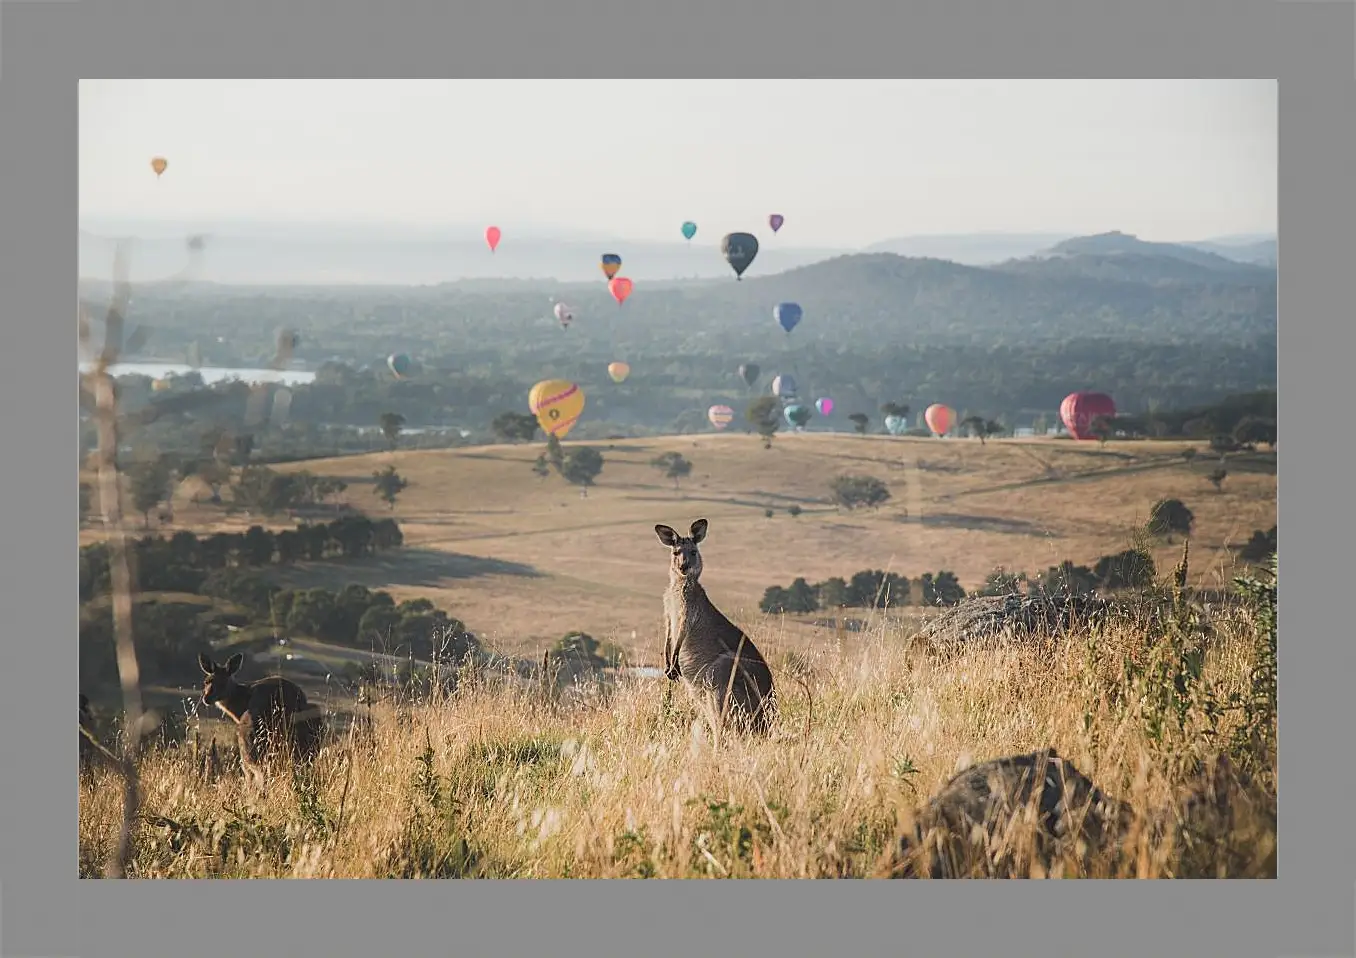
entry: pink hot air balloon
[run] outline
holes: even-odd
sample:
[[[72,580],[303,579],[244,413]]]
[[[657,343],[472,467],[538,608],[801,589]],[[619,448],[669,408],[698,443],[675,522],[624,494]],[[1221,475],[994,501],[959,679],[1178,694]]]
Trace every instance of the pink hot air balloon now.
[[[1092,432],[1093,423],[1100,418],[1110,419],[1116,415],[1116,407],[1111,397],[1103,393],[1091,392],[1075,392],[1065,398],[1060,407],[1060,416],[1067,430],[1075,440],[1086,440],[1098,438]]]
[[[929,406],[924,412],[924,420],[933,433],[940,436],[945,434],[950,428],[954,419],[954,411],[946,405],[938,403]]]
[[[784,222],[784,215],[774,213],[769,216],[769,224],[773,232],[776,233],[780,230]]]
[[[485,239],[492,253],[496,251],[502,235],[500,228],[496,226],[489,226],[485,232]]]
[[[822,416],[829,416],[834,408],[834,403],[832,399],[828,397],[821,397],[816,402],[816,408]]]
[[[609,290],[620,306],[629,296],[633,289],[633,283],[628,277],[618,276],[609,281]]]

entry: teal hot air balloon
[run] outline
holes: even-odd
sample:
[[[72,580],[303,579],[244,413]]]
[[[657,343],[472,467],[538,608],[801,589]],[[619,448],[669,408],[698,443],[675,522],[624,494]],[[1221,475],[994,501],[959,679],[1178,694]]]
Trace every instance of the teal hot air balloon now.
[[[724,258],[734,271],[737,279],[742,279],[743,274],[756,258],[759,248],[758,239],[750,233],[729,233],[722,239],[721,248]]]
[[[691,221],[687,221],[682,224],[681,229],[682,234],[686,240],[690,241],[695,235],[697,231],[697,224]]]
[[[790,424],[798,428],[803,428],[810,418],[812,414],[810,408],[799,404],[794,404],[786,407],[784,411],[784,416]]]
[[[411,362],[408,356],[404,354],[392,354],[388,359],[388,365],[394,375],[398,378],[403,378],[409,373],[411,366]]]

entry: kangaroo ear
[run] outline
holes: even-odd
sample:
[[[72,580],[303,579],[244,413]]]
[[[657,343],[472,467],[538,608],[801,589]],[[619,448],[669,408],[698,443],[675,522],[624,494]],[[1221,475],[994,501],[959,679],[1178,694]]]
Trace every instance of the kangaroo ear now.
[[[198,657],[198,663],[202,672],[206,675],[212,675],[214,670],[214,665],[210,657],[205,654],[200,653]]]
[[[694,543],[699,543],[704,540],[708,530],[708,520],[704,518],[700,518],[693,522],[690,529],[690,533]]]
[[[675,530],[668,526],[663,524],[656,524],[655,530],[660,541],[665,545],[671,547],[675,546],[678,541],[679,537]]]
[[[243,653],[236,653],[229,658],[226,664],[227,673],[234,675],[241,667],[243,663]]]

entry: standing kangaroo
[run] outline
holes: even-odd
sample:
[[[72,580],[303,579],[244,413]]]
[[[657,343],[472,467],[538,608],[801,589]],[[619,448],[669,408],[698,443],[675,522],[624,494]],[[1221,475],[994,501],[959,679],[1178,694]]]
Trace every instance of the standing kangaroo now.
[[[235,653],[221,666],[206,655],[200,654],[198,660],[205,677],[202,700],[205,705],[214,705],[235,724],[242,767],[261,787],[264,779],[264,758],[286,738],[291,740],[293,758],[301,762],[312,758],[318,750],[324,726],[320,712],[309,705],[304,692],[299,686],[279,676],[273,676],[248,684],[238,683],[234,677],[243,663],[243,654]]]
[[[664,649],[664,672],[672,682],[681,678],[690,690],[714,705],[721,720],[732,718],[737,726],[764,734],[768,732],[776,706],[772,672],[753,642],[712,604],[699,580],[704,565],[697,546],[705,539],[709,523],[704,517],[692,523],[689,536],[680,536],[673,528],[662,524],[654,526],[660,542],[672,549],[669,586],[664,595],[666,630]]]

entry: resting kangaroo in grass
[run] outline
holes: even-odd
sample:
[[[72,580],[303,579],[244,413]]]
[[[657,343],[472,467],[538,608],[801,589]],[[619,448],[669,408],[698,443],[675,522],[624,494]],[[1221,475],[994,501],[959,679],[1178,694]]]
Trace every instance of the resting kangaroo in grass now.
[[[666,631],[664,650],[664,672],[672,682],[681,678],[690,690],[714,706],[721,719],[731,718],[738,726],[761,733],[768,732],[776,705],[771,669],[751,640],[713,605],[699,581],[703,566],[698,546],[706,536],[709,523],[704,517],[692,523],[689,536],[681,536],[671,527],[661,524],[654,526],[660,541],[671,549],[670,584],[664,596]]]
[[[293,757],[300,762],[312,758],[318,750],[323,729],[323,720],[318,710],[309,705],[303,689],[278,675],[247,684],[238,683],[234,677],[243,663],[243,654],[236,653],[221,666],[205,655],[199,655],[199,665],[206,677],[202,697],[203,704],[217,706],[224,715],[236,725],[242,767],[261,787],[264,779],[263,763],[267,754],[274,750],[285,736],[291,740]]]

